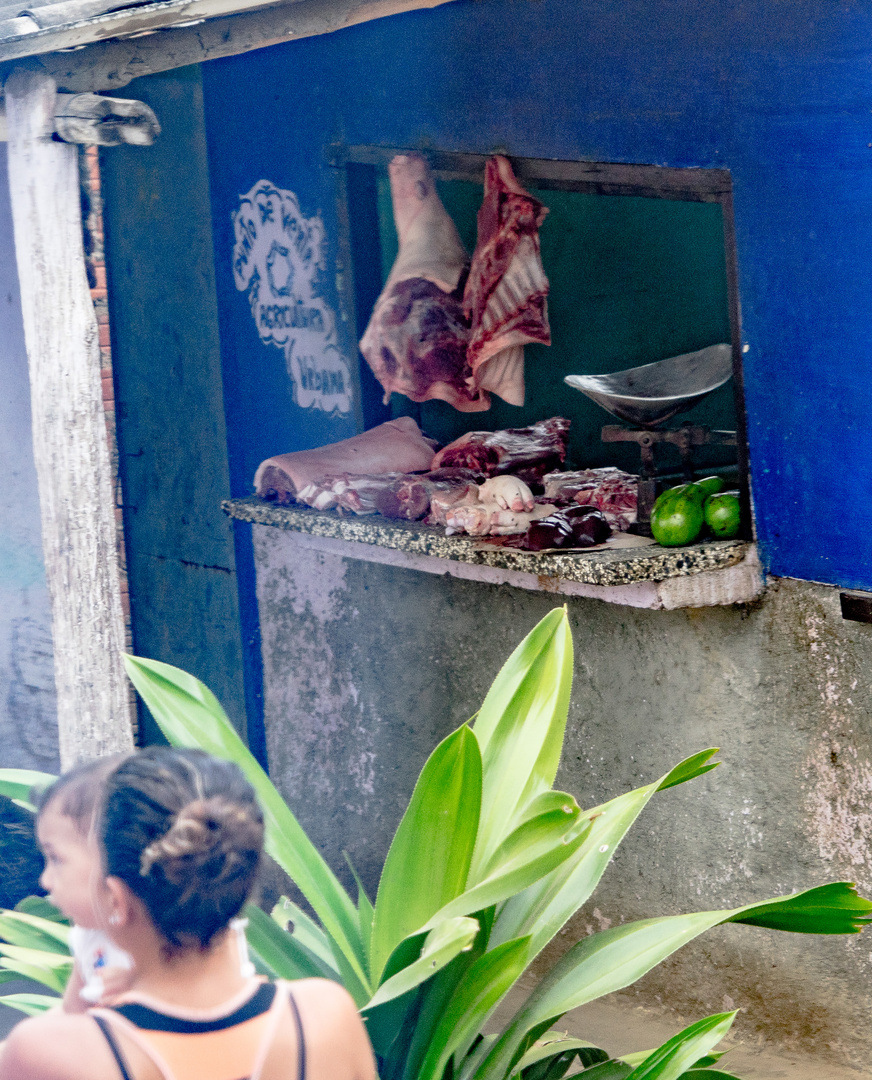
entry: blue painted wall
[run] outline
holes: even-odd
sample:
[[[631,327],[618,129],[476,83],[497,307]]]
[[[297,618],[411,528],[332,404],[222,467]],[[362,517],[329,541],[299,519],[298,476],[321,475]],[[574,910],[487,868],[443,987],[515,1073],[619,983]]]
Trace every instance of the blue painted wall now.
[[[233,486],[241,494],[261,456],[346,435],[346,425],[303,414],[289,403],[281,353],[258,342],[246,301],[229,278],[229,217],[241,194],[262,177],[297,192],[304,207],[321,212],[336,256],[335,175],[324,159],[328,143],[415,146],[484,153],[501,147],[513,155],[729,169],[733,176],[749,436],[757,529],[764,559],[772,573],[872,589],[872,530],[869,526],[869,383],[872,372],[872,6],[855,0],[730,0],[719,5],[690,0],[459,0],[445,7],[391,18],[203,66]]]
[[[58,766],[57,723],[49,601],[44,573],[39,506],[31,438],[29,381],[12,233],[5,144],[0,144],[0,371],[0,474],[4,478],[0,490],[0,766],[56,770]]]

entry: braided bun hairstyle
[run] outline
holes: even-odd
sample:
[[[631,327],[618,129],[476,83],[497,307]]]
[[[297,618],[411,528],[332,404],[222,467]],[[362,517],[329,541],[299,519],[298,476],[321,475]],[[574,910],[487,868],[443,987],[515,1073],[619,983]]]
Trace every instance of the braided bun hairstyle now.
[[[150,747],[124,760],[107,780],[101,836],[106,855],[107,875],[119,877],[144,904],[171,951],[196,945],[204,949],[243,907],[255,882],[263,843],[263,816],[253,790],[237,766],[200,751]]]

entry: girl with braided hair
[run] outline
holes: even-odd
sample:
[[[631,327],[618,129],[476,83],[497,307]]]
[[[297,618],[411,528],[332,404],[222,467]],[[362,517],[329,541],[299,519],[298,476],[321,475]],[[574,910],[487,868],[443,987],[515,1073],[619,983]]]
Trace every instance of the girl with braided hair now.
[[[198,751],[152,747],[122,760],[106,779],[100,831],[102,858],[93,899],[113,943],[133,959],[133,983],[125,992],[80,1016],[56,1011],[24,1021],[14,1029],[0,1056],[0,1080],[376,1080],[372,1051],[352,999],[340,985],[320,978],[273,984],[248,974],[240,964],[239,938],[232,928],[254,885],[263,845],[263,817],[252,789],[237,767]],[[50,834],[53,818],[42,814],[37,828],[44,850],[58,840]]]

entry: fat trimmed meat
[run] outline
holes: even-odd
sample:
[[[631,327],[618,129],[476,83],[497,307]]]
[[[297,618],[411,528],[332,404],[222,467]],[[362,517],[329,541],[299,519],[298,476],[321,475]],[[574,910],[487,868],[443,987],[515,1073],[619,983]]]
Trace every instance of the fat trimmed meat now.
[[[470,387],[474,391],[495,393],[511,404],[523,405],[525,397],[523,345],[530,342],[551,343],[546,303],[549,284],[542,265],[538,230],[549,210],[520,186],[506,157],[498,155],[488,159],[485,174],[484,200],[478,214],[478,237],[464,294],[464,312],[471,327],[467,356],[471,371]]]
[[[320,448],[275,456],[261,463],[255,475],[254,483],[257,494],[264,499],[286,505],[294,501],[299,491],[308,485],[325,477],[345,474],[380,475],[425,471],[429,468],[437,443],[424,438],[415,420],[409,417],[402,417],[385,423],[358,435]]]

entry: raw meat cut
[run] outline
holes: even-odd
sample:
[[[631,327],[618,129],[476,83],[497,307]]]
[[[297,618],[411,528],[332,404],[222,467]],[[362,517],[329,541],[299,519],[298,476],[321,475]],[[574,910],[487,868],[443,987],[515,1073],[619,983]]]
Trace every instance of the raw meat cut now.
[[[538,551],[562,548],[590,547],[604,542],[610,537],[612,531],[602,512],[591,506],[571,506],[555,512],[531,525],[526,534],[522,547],[527,550]]]
[[[297,493],[297,500],[319,510],[335,509],[360,515],[376,513],[394,520],[418,520],[429,512],[432,498],[438,496],[464,495],[469,490],[476,491],[475,482],[477,475],[464,470],[443,470],[434,474],[404,474],[392,473],[380,475],[354,474],[331,475],[309,483]],[[452,472],[460,475],[446,476],[442,474]]]
[[[485,174],[484,200],[478,214],[478,237],[464,294],[464,313],[472,328],[466,355],[471,369],[470,387],[473,392],[494,392],[513,405],[524,405],[524,346],[528,342],[551,343],[546,304],[549,284],[542,265],[538,231],[548,211],[546,207],[522,188],[515,177],[508,159],[499,155],[488,159]]]
[[[297,492],[310,483],[326,476],[346,473],[383,475],[389,473],[425,471],[429,468],[437,444],[422,435],[416,422],[411,417],[401,417],[345,440],[316,449],[278,455],[261,463],[254,477],[255,491],[262,498],[285,505],[293,501]]]
[[[538,519],[546,517],[557,509],[552,505],[535,505],[531,511],[517,512],[503,508],[494,501],[473,503],[462,503],[448,510],[446,514],[446,535],[462,532],[475,536],[506,536],[526,533],[531,524]]]
[[[501,508],[515,512],[532,511],[535,505],[535,499],[529,487],[521,480],[514,476],[502,475],[490,478],[483,483],[479,490],[479,497],[484,502],[496,502]]]
[[[428,163],[419,155],[398,155],[390,162],[389,171],[395,221],[399,242],[398,254],[359,346],[384,391],[385,404],[393,391],[402,394],[417,402],[441,398],[465,413],[489,409],[490,398],[472,387],[472,371],[466,356],[470,329],[463,312],[462,293],[469,260],[453,222],[439,199]]]
[[[612,467],[570,472],[556,472],[544,476],[545,496],[561,503],[575,502],[580,505],[590,505],[602,511],[610,526],[617,531],[625,531],[636,521],[638,477]]]
[[[476,469],[491,476],[509,473],[522,479],[528,484],[554,469],[565,460],[568,434],[570,422],[564,418],[556,417],[519,429],[510,429],[494,432],[470,432],[451,443],[436,454],[430,468],[457,467]]]
[[[437,526],[448,526],[448,515],[462,506],[475,506],[479,504],[478,487],[473,483],[460,483],[455,486],[435,493],[431,498],[429,514],[425,524]]]

